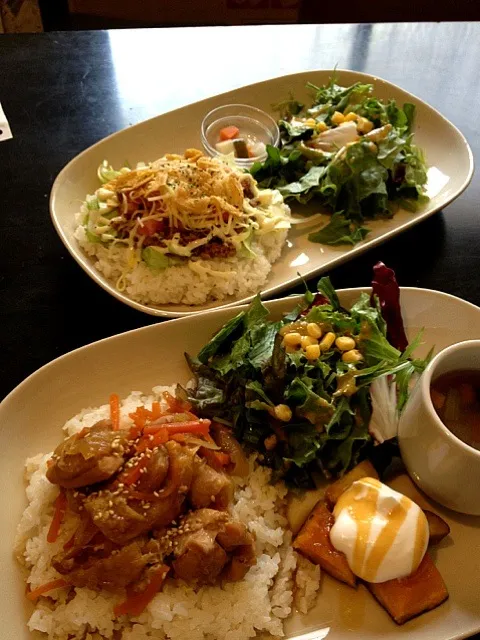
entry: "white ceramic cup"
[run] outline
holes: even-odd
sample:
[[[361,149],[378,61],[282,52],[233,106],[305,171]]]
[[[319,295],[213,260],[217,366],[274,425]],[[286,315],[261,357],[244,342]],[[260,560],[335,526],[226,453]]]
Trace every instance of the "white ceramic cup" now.
[[[455,344],[443,350],[433,358],[414,389],[400,418],[398,432],[398,439],[403,461],[413,481],[428,495],[441,504],[453,510],[472,515],[480,515],[480,451],[466,444],[447,429],[436,413],[431,400],[430,391],[431,382],[444,373],[456,370],[480,370],[480,340],[471,340]]]

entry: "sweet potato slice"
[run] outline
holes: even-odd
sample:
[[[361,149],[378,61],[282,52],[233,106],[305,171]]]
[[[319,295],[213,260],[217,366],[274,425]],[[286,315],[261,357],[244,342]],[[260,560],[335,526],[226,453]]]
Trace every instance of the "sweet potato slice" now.
[[[318,502],[323,499],[325,491],[325,487],[304,491],[300,494],[292,493],[291,491],[287,499],[287,519],[293,535],[297,534]]]
[[[367,587],[379,602],[387,611],[398,625],[403,624],[412,618],[426,611],[433,609],[438,606],[448,598],[448,592],[444,582],[439,572],[427,552],[416,572],[407,577],[376,584],[367,582]]]
[[[429,545],[433,544],[437,544],[450,533],[450,528],[448,524],[441,517],[434,513],[428,510],[424,510],[425,516],[426,516],[429,528]]]
[[[317,504],[294,540],[293,547],[315,564],[319,564],[321,568],[333,577],[353,587],[356,585],[356,578],[350,568],[345,555],[334,548],[330,540],[330,531],[335,519],[323,501]]]
[[[328,487],[325,493],[325,499],[329,507],[332,508],[336,503],[339,497],[356,481],[366,477],[372,477],[378,479],[380,479],[375,469],[369,460],[364,460],[341,478],[337,480]]]

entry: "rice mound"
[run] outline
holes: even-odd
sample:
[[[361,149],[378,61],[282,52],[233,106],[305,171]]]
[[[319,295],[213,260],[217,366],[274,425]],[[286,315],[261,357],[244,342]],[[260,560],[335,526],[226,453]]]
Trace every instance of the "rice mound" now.
[[[250,460],[250,473],[247,479],[235,479],[236,485],[231,514],[244,523],[255,536],[257,561],[242,581],[221,586],[205,586],[196,589],[178,580],[167,579],[162,589],[139,617],[117,619],[112,610],[122,597],[105,591],[97,592],[84,588],[74,588],[67,600],[65,590],[59,589],[38,600],[28,623],[29,630],[46,633],[49,640],[186,640],[241,640],[254,637],[259,633],[278,637],[283,635],[283,620],[290,615],[294,607],[304,614],[314,604],[320,581],[320,568],[297,555],[291,546],[291,536],[285,516],[287,487],[282,483],[270,484],[271,471],[257,464],[253,455]],[[50,453],[27,459],[25,469],[28,484],[26,490],[28,505],[18,526],[14,553],[28,571],[27,582],[31,590],[59,577],[51,565],[52,558],[71,536],[76,527],[75,518],[66,522],[56,543],[48,543],[46,538],[53,513],[53,504],[59,489],[47,480],[45,472]],[[121,403],[121,426],[132,424],[128,414],[141,405],[149,405],[155,400],[163,402],[161,392],[168,390],[173,393],[175,388],[154,387],[150,396],[134,391]],[[63,426],[66,437],[109,417],[109,405],[85,409]]]
[[[78,218],[79,225],[74,234],[80,246],[86,254],[95,260],[94,265],[108,280],[115,284],[124,273],[125,281],[125,293],[138,302],[146,304],[174,304],[197,305],[203,304],[210,300],[222,300],[229,296],[243,297],[259,291],[266,281],[274,262],[279,258],[289,232],[285,230],[275,230],[255,238],[251,248],[254,254],[248,257],[238,256],[227,258],[219,258],[187,260],[183,264],[173,265],[161,271],[153,272],[143,262],[136,265],[132,270],[128,270],[128,248],[117,246],[106,247],[99,243],[93,243],[88,240],[84,227],[80,223],[83,213]]]

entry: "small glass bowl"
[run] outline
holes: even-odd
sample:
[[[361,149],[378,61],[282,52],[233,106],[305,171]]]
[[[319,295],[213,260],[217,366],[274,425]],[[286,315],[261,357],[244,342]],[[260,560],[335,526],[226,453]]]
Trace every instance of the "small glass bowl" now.
[[[247,134],[250,139],[256,142],[261,142],[275,146],[279,146],[280,136],[279,129],[274,119],[264,111],[248,105],[238,104],[231,104],[215,108],[206,115],[201,124],[201,136],[203,145],[207,153],[213,157],[224,155],[219,152],[215,146],[219,139],[220,130],[228,126],[237,126],[242,134]],[[248,168],[255,162],[264,160],[267,156],[266,152],[254,157],[244,158],[234,158],[235,163],[242,168]]]

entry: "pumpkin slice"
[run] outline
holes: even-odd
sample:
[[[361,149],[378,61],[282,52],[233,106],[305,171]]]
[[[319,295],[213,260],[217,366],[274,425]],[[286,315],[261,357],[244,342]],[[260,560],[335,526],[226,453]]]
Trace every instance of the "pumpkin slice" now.
[[[390,580],[382,583],[366,583],[369,590],[390,615],[396,623],[400,625],[422,613],[435,608],[445,601],[448,597],[448,592],[444,582],[439,572],[428,553],[426,553],[417,570],[412,574],[404,578]]]
[[[327,489],[325,493],[325,500],[332,510],[339,498],[354,482],[366,477],[372,477],[379,480],[378,474],[372,464],[369,460],[364,460],[341,478],[332,483]]]
[[[442,519],[439,515],[432,512],[428,510],[424,510],[425,516],[426,516],[429,528],[429,545],[433,545],[437,544],[450,533],[450,528],[447,522]]]
[[[322,501],[316,505],[295,539],[293,545],[295,549],[315,564],[317,564],[330,575],[352,587],[356,586],[356,578],[349,566],[345,555],[333,547],[330,540],[330,531],[334,523],[334,518],[324,502]]]

